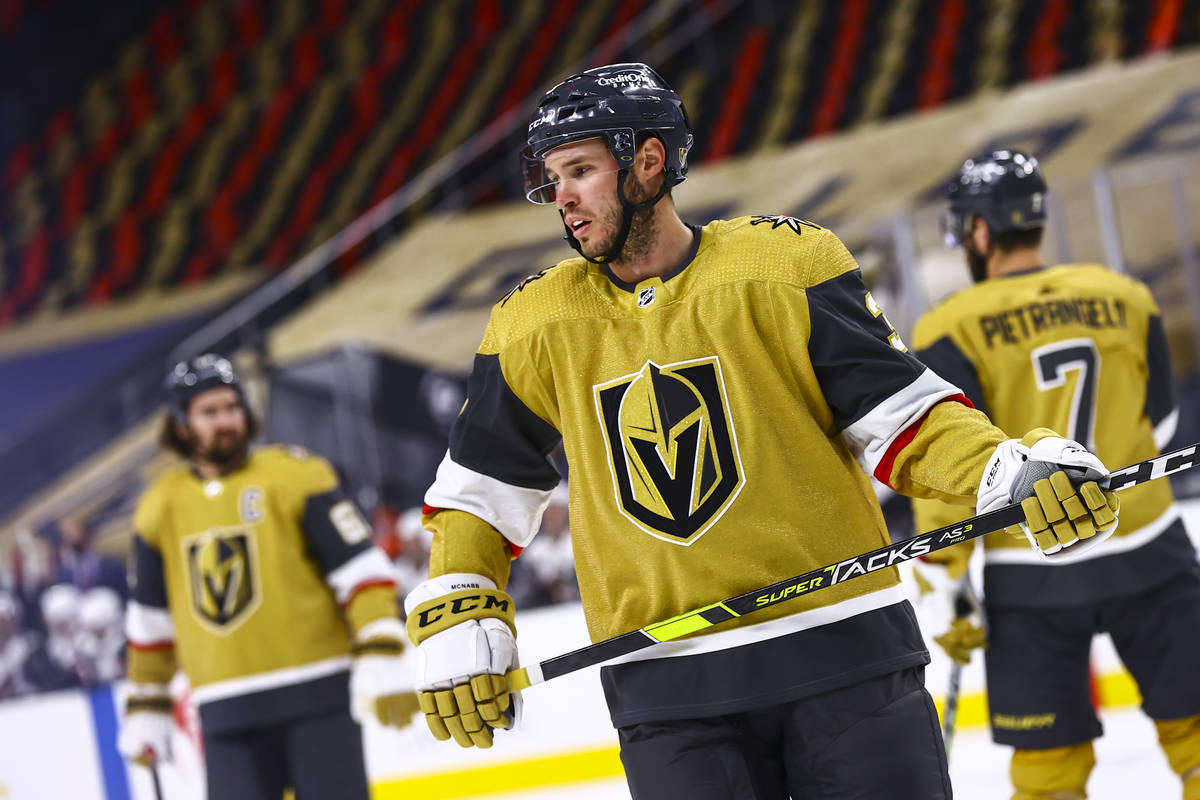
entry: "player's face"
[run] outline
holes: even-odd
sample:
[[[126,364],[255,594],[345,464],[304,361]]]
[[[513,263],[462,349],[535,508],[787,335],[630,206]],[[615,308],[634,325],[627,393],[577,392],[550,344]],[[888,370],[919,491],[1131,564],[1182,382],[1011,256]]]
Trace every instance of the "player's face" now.
[[[188,411],[188,429],[192,440],[194,456],[215,463],[227,463],[241,458],[247,446],[247,422],[245,412],[238,393],[233,388],[219,387],[201,393],[191,400]]]
[[[612,247],[621,225],[622,209],[617,193],[617,165],[604,140],[596,138],[564,145],[548,152],[544,158],[547,175],[557,185],[555,202],[572,234],[580,244],[583,253],[591,258],[602,255]]]

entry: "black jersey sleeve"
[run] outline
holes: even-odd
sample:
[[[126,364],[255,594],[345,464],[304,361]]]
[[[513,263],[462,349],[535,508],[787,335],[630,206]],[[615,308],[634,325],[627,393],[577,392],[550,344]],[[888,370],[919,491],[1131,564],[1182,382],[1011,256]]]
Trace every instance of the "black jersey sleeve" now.
[[[925,371],[925,366],[911,354],[897,346],[899,339],[883,313],[873,314],[868,303],[868,293],[858,270],[851,270],[808,289],[811,329],[808,349],[813,367],[839,430],[846,430],[888,399],[915,382]]]
[[[161,552],[149,545],[140,535],[134,535],[133,540],[132,557],[132,568],[130,572],[130,596],[132,600],[145,606],[163,609],[167,608],[167,598],[164,575],[164,564]]]
[[[1145,412],[1155,430],[1155,440],[1160,449],[1165,448],[1174,435],[1178,414],[1178,401],[1174,376],[1162,318],[1157,314],[1153,314],[1148,319],[1147,350],[1148,377]]]
[[[502,371],[499,354],[477,353],[469,380],[467,401],[452,427],[448,451],[425,498],[426,507],[437,509],[456,509],[473,515],[497,530],[515,547],[526,547],[536,534],[543,511],[561,477],[549,457],[562,440],[559,431],[531,410],[512,389]]]
[[[134,534],[131,556],[132,561],[128,575],[130,586],[130,599],[125,618],[125,631],[127,639],[134,650],[142,650],[159,648],[174,641],[175,629],[169,610],[163,557],[160,551],[138,534]]]
[[[360,588],[370,585],[395,583],[394,572],[384,553],[372,543],[370,526],[357,507],[339,488],[309,496],[305,502],[302,524],[310,555],[316,562],[341,603],[347,603]]]
[[[945,399],[962,396],[960,390],[925,367],[916,357],[909,353],[891,325],[870,296],[856,268],[807,289],[811,328],[808,349],[812,366],[838,430],[865,471],[887,484],[887,476],[877,474],[877,468],[890,463],[888,456],[901,434],[917,425],[934,405]]]
[[[450,433],[449,455],[458,465],[511,485],[532,489],[551,490],[559,483],[560,476],[548,457],[561,441],[560,433],[529,409],[508,385],[501,369],[499,355],[477,353],[468,383],[468,398]]]

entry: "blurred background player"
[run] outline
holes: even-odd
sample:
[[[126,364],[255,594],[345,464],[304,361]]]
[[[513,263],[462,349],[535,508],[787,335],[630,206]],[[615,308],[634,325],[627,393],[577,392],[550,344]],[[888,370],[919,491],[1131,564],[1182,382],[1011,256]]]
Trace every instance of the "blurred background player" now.
[[[343,491],[329,463],[294,447],[248,447],[257,427],[229,360],[209,353],[178,365],[166,379],[171,409],[164,422],[161,442],[188,462],[163,476],[145,492],[134,515],[134,582],[127,620],[131,690],[118,746],[127,757],[144,762],[169,758],[172,709],[166,687],[178,665],[188,676],[201,721],[209,798],[280,798],[287,785],[300,797],[368,798],[359,721],[372,714],[385,724],[405,726],[415,710],[409,677],[401,665],[402,637],[392,569],[381,551],[370,542],[370,528]]]
[[[53,691],[81,686],[81,680],[78,670],[76,646],[80,593],[79,588],[67,583],[56,583],[46,588],[41,595],[39,605],[45,633],[26,663],[26,673],[37,691]]]
[[[1172,436],[1177,418],[1174,386],[1160,312],[1146,286],[1097,264],[1045,266],[1038,252],[1046,219],[1047,186],[1034,156],[1015,150],[997,150],[965,162],[950,185],[944,229],[948,242],[962,247],[975,286],[951,296],[919,321],[913,337],[918,357],[939,374],[962,388],[972,402],[1010,435],[1041,425],[1056,428],[1085,444],[1107,464],[1133,463],[1156,455]],[[1142,692],[1144,711],[1153,718],[1171,767],[1184,778],[1186,799],[1200,798],[1200,689],[1193,670],[1200,653],[1200,569],[1167,481],[1158,480],[1121,494],[1121,527],[1103,546],[1062,562],[1046,561],[1006,537],[985,537],[984,586],[987,634],[963,620],[937,640],[960,662],[985,638],[988,699],[994,741],[1015,747],[1010,771],[1017,800],[1082,798],[1093,761],[1092,741],[1102,730],[1093,709],[1089,681],[1089,655],[1093,635],[1107,631]],[[918,531],[931,530],[970,516],[963,509],[924,499],[914,502]],[[931,555],[955,580],[964,574],[974,542]]]
[[[75,637],[76,670],[84,686],[95,686],[114,681],[125,675],[125,637],[123,627],[123,609],[121,599],[117,592],[106,586],[95,586],[82,593],[78,606],[78,622]]]
[[[992,509],[1009,502],[1030,458],[1061,480],[1066,463],[1102,477],[1104,466],[1080,447],[1052,435],[1013,441],[961,401],[962,393],[912,358],[867,291],[853,257],[832,232],[793,217],[761,215],[691,227],[679,219],[670,190],[685,179],[693,135],[681,99],[651,67],[625,62],[574,74],[545,94],[531,116],[524,159],[527,198],[556,206],[569,244],[581,255],[532,275],[494,306],[446,455],[426,496],[426,525],[435,532],[429,578],[406,597],[408,629],[416,645],[421,706],[434,736],[468,746],[491,747],[493,729],[515,725],[518,708],[502,676],[517,663],[512,599],[505,591],[510,559],[531,542],[560,477],[546,456],[562,443],[570,469],[571,542],[591,639],[604,640],[725,597],[886,545],[889,540],[868,474],[899,490]],[[645,659],[603,668],[602,681],[634,798],[775,798],[816,796],[942,799],[951,794],[936,713],[921,676],[929,659],[894,567],[741,619],[707,635],[648,651]],[[1077,522],[1038,546],[1064,552],[1083,547],[1094,526],[1110,529],[1116,519],[1095,483],[1086,483],[1062,495]]]
[[[22,631],[20,609],[16,597],[9,591],[0,588],[0,700],[27,693],[32,690],[25,674],[26,663],[33,649],[33,634]]]

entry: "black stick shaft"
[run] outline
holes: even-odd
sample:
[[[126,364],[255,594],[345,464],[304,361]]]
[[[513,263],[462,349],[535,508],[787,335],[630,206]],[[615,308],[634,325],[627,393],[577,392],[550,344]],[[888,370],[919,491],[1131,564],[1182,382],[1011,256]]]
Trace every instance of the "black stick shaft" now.
[[[152,779],[154,792],[155,796],[155,800],[163,800],[163,796],[157,763],[152,763],[149,767]]]
[[[958,704],[960,695],[962,666],[955,661],[951,667],[949,685],[943,709],[943,737],[947,760],[949,760],[956,728]]]
[[[1025,518],[1020,504],[1012,504],[962,522],[904,540],[686,613],[604,641],[510,672],[510,686],[517,689],[624,656],[659,643],[673,640],[720,623],[824,588],[950,547],[1023,522]],[[1197,464],[1198,445],[1191,445],[1112,472],[1108,480],[1109,488],[1118,491],[1191,468]]]
[[[949,684],[943,708],[943,736],[946,755],[949,760],[957,726],[957,715],[961,693],[961,677],[963,665],[954,660],[951,665]],[[983,610],[968,573],[964,575],[954,602],[956,619],[968,618],[975,614],[983,625]]]

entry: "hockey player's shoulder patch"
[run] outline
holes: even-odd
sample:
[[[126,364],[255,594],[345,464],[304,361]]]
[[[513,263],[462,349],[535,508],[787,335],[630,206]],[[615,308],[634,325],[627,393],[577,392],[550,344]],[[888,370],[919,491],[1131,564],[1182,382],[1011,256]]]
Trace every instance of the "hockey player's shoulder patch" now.
[[[755,215],[715,221],[704,227],[705,234],[711,243],[707,251],[702,244],[701,253],[720,254],[715,260],[724,267],[722,276],[733,280],[752,279],[778,282],[803,289],[857,268],[856,262],[842,243],[830,230],[802,219],[786,215]]]
[[[262,471],[280,484],[293,487],[305,494],[326,491],[337,486],[339,482],[336,472],[331,464],[325,459],[297,445],[277,444],[258,448],[252,454],[248,468],[258,471]]]
[[[288,455],[297,460],[304,460],[312,457],[312,453],[303,447],[298,445],[282,445]]]
[[[492,307],[491,315],[481,352],[496,352],[510,342],[521,338],[544,325],[560,319],[589,314],[593,311],[589,300],[595,294],[588,285],[586,260],[574,257],[542,269],[525,277]]]
[[[558,265],[544,268],[525,277],[499,301],[499,307],[505,307],[513,297],[523,292],[535,282],[544,278],[552,270]]]
[[[179,467],[168,471],[152,482],[139,499],[132,518],[133,531],[147,542],[157,546],[160,537],[159,528],[174,487],[187,477],[189,470],[185,467]]]
[[[803,235],[805,231],[817,231],[824,230],[820,226],[798,217],[779,214],[772,215],[751,215],[749,225],[754,226],[763,226],[762,230],[775,230],[782,229],[790,231],[796,235]]]
[[[251,461],[260,461],[274,465],[279,463],[288,464],[303,463],[313,461],[324,461],[321,457],[304,447],[299,445],[284,443],[274,443],[253,448],[250,455]]]

